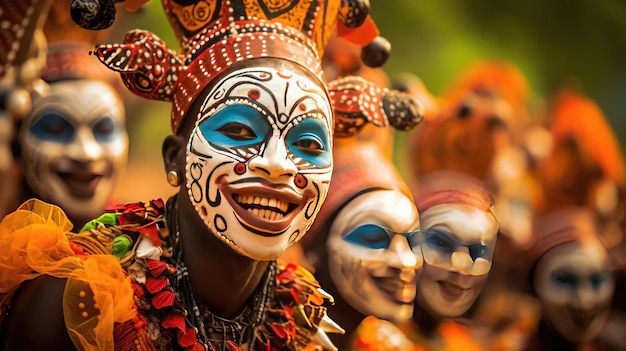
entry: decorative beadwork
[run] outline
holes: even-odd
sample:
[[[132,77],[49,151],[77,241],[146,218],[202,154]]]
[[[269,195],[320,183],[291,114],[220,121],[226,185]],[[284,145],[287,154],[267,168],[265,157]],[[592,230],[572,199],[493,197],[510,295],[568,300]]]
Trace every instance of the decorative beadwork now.
[[[369,4],[362,0],[305,0],[282,2],[259,0],[200,0],[189,3],[181,3],[171,0],[162,0],[164,9],[183,50],[179,55],[168,49],[164,42],[151,33],[139,30],[131,31],[122,44],[96,46],[94,53],[109,68],[121,73],[128,88],[142,97],[173,102],[171,121],[172,130],[176,132],[195,98],[214,78],[236,64],[257,58],[279,58],[301,65],[322,81],[321,57],[328,39],[336,32],[337,23],[344,22],[344,27],[350,27],[352,36],[365,43],[372,42],[378,33],[369,16]],[[355,33],[364,22],[368,25],[361,35]]]

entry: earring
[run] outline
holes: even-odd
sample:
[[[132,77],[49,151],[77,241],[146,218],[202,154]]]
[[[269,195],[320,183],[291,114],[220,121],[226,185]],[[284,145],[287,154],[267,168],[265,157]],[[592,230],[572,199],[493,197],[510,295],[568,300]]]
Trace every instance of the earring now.
[[[167,180],[170,185],[174,187],[176,187],[180,185],[181,181],[179,176],[177,172],[172,170],[167,173]]]

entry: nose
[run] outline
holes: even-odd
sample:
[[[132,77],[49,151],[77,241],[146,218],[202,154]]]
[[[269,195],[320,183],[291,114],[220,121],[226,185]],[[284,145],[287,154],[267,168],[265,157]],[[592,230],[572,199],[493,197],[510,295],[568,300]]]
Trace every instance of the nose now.
[[[400,234],[397,234],[392,237],[388,250],[389,254],[388,262],[390,266],[402,269],[417,269],[422,266],[423,260],[418,258],[411,248],[405,236]]]
[[[581,285],[576,289],[575,294],[575,301],[576,307],[582,310],[589,310],[594,306],[596,293],[590,285]]]
[[[73,141],[68,146],[66,150],[67,156],[74,160],[84,162],[95,161],[102,157],[103,153],[103,147],[95,138],[92,132],[89,128],[85,127],[83,128],[79,128]]]
[[[249,164],[249,169],[252,171],[259,171],[272,178],[277,178],[283,176],[295,176],[298,171],[297,167],[289,157],[287,148],[284,139],[274,135],[270,139],[266,145],[266,147],[262,154],[257,155],[250,159]]]
[[[456,271],[463,274],[468,274],[473,264],[473,261],[469,254],[469,250],[466,248],[462,248],[457,251],[453,252],[450,258],[451,268],[452,271]]]

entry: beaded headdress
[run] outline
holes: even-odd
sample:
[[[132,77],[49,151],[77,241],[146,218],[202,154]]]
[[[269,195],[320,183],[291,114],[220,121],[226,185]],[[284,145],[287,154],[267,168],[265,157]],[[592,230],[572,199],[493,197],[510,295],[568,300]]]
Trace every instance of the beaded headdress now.
[[[365,0],[288,0],[277,1],[256,0],[162,0],[163,8],[181,46],[181,52],[177,53],[169,49],[166,44],[154,34],[143,30],[134,30],[127,33],[124,44],[98,45],[93,53],[110,69],[120,72],[127,87],[137,95],[151,99],[173,102],[171,121],[172,130],[176,132],[195,98],[212,80],[235,64],[258,58],[279,58],[299,64],[323,81],[321,61],[325,46],[331,36],[338,35],[364,46],[376,42],[379,33],[369,15],[369,2]],[[368,64],[380,65],[387,59],[384,53],[380,59]],[[80,25],[95,26],[87,20]]]

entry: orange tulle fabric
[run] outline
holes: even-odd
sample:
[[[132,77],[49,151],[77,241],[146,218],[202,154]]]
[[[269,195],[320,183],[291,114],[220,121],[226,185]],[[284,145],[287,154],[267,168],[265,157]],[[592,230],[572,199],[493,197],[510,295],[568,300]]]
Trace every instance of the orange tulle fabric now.
[[[43,275],[48,275],[67,280],[63,302],[66,326],[76,346],[82,350],[113,350],[113,332],[114,324],[132,319],[136,314],[133,299],[133,292],[129,278],[123,271],[117,258],[113,255],[78,253],[70,241],[72,225],[60,208],[32,198],[26,202],[14,212],[6,216],[0,224],[0,301],[9,302],[2,298],[8,296],[24,282]]]

